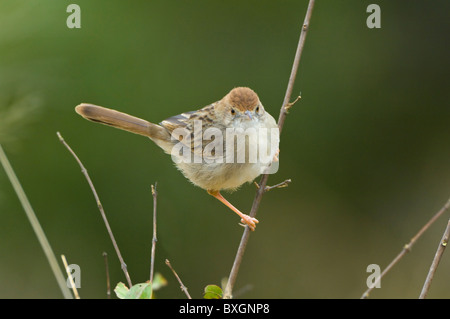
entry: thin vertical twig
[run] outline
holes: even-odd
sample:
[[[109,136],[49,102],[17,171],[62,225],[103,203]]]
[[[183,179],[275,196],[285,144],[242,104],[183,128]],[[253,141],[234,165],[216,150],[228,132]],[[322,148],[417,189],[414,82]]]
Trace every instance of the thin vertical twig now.
[[[66,284],[66,281],[60,268],[56,257],[34,211],[7,157],[0,144],[0,161],[17,195],[22,206],[43,250],[50,265],[52,271],[63,295],[67,299],[74,299]]]
[[[184,292],[188,299],[192,299],[189,293],[188,292],[187,287],[185,286],[176,272],[173,268],[169,260],[167,258],[165,261],[166,265],[170,268],[180,285],[181,290]]]
[[[307,33],[309,27],[315,0],[310,0],[308,6],[305,18],[301,28],[300,36],[287,88],[279,116],[278,123],[280,135],[289,109],[294,104],[290,102],[295,80],[300,60],[303,50]],[[232,291],[235,283],[250,234],[250,230],[249,227],[245,227],[231,271],[227,283],[225,290],[224,299],[228,299],[232,298]],[[267,184],[268,176],[267,174],[262,176],[259,186],[254,199],[250,213],[250,217],[255,217]]]
[[[102,205],[94,186],[92,181],[89,176],[88,172],[76,154],[71,148],[65,141],[59,132],[56,133],[61,143],[65,146],[75,159],[80,167],[82,172],[86,179],[90,187],[95,199],[108,233],[118,257],[121,264],[121,267],[124,273],[129,286],[132,287],[132,283],[128,272],[127,267],[123,259],[116,241],[108,221]]]
[[[442,215],[448,210],[450,209],[450,198],[443,207],[434,215],[432,217],[414,236],[403,248],[400,252],[389,264],[375,281],[373,285],[370,287],[362,294],[361,299],[365,299],[369,297],[370,292],[376,287],[381,280],[408,252],[410,252],[413,246],[416,242],[431,225]]]
[[[75,297],[75,299],[80,299],[80,297],[79,295],[75,284],[70,270],[66,259],[65,256],[66,255],[61,255],[61,258],[65,267],[72,290]]]
[[[109,275],[109,271],[108,260],[107,253],[105,252],[103,252],[104,261],[105,265],[106,281],[106,291],[107,299],[111,299],[110,279]]]
[[[150,274],[150,278],[151,294],[150,298],[152,298],[153,292],[153,287],[154,267],[155,253],[157,238],[156,227],[156,223],[157,201],[157,192],[156,187],[157,183],[155,181],[155,185],[151,185],[151,189],[153,200],[153,235],[152,242],[151,257]]]
[[[425,299],[427,295],[431,285],[433,278],[445,249],[448,243],[450,234],[450,220],[449,218],[447,225],[447,226],[441,239],[439,243],[438,247],[431,265],[426,279],[420,295],[418,299]]]

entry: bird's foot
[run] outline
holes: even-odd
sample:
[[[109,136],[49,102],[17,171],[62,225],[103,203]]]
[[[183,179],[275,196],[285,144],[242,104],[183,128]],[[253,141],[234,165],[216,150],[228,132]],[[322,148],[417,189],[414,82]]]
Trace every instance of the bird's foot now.
[[[251,229],[249,230],[254,231],[256,227],[256,224],[260,222],[255,218],[248,216],[250,215],[243,214],[241,221],[242,225],[242,226],[246,226],[246,225]]]

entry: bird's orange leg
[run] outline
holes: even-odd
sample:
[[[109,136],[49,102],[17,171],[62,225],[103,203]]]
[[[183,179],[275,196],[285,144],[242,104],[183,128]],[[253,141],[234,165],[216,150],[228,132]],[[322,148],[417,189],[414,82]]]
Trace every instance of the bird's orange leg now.
[[[244,214],[241,212],[224,198],[220,193],[221,192],[217,191],[207,190],[208,193],[220,201],[236,213],[241,217],[241,222],[249,226],[249,228],[253,231],[255,230],[256,224],[260,222],[255,218],[251,217],[248,215]]]

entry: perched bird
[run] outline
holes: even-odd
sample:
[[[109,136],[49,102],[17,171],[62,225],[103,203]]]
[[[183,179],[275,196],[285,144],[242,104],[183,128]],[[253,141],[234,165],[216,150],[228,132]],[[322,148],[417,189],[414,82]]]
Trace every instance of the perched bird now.
[[[258,220],[242,213],[221,195],[220,190],[234,190],[246,182],[251,182],[258,176],[269,171],[273,161],[278,161],[279,143],[279,133],[276,121],[264,108],[257,94],[248,87],[235,87],[220,100],[199,110],[183,113],[169,118],[157,124],[114,110],[91,104],[83,103],[75,107],[76,112],[88,120],[111,126],[148,137],[171,156],[179,170],[194,184],[204,189],[211,195],[218,199],[241,217],[241,222],[248,226],[251,230],[255,229]]]

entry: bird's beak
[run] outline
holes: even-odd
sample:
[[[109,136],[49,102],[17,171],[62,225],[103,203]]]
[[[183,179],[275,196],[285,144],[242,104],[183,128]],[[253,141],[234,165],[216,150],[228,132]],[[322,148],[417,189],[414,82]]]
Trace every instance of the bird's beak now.
[[[253,117],[252,113],[248,110],[247,110],[243,113],[248,116],[249,120],[252,120],[253,118]]]

